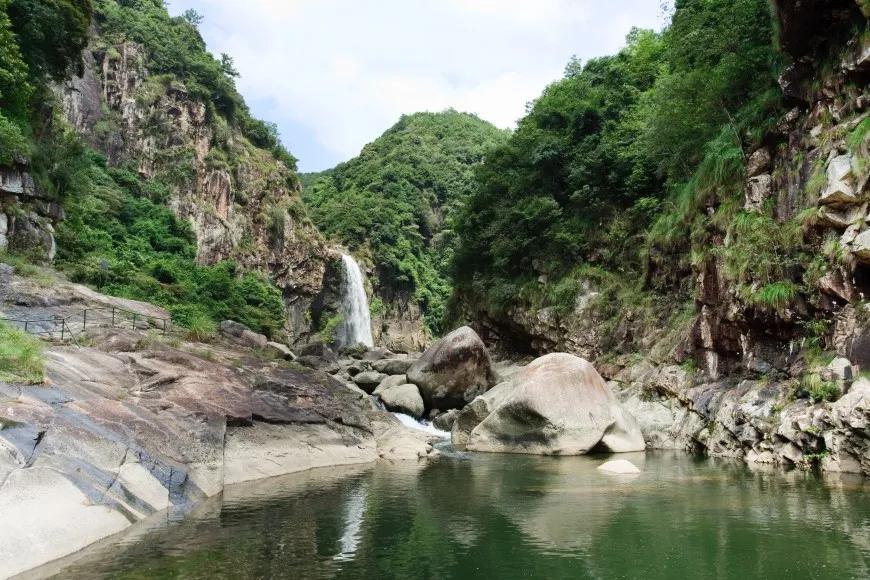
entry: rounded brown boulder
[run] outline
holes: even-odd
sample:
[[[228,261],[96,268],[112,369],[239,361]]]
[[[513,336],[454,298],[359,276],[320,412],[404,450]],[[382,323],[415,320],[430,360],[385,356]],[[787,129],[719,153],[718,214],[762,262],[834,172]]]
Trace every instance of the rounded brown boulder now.
[[[470,434],[466,448],[473,451],[519,453],[550,455],[583,455],[594,449],[615,452],[641,451],[646,447],[637,421],[623,408],[589,361],[567,354],[550,354],[534,361],[519,375],[513,379],[515,387],[500,403]]]
[[[447,410],[461,408],[494,385],[496,381],[496,374],[491,357],[482,340],[471,328],[466,326],[452,332],[429,348],[407,372],[409,382],[417,385],[428,409]]]

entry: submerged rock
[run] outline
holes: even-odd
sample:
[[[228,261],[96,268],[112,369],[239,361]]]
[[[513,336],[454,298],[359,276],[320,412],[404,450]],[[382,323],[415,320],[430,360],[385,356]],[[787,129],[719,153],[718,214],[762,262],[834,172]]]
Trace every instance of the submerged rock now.
[[[579,455],[587,453],[594,448],[616,452],[640,451],[646,448],[638,423],[625,411],[589,362],[569,354],[551,354],[536,360],[515,378],[515,386],[499,405],[470,433],[467,448],[474,451],[523,453],[549,455]]]
[[[497,376],[490,355],[480,337],[469,327],[462,327],[452,332],[429,348],[415,364],[408,370],[407,375],[410,382],[418,386],[428,408],[444,410],[463,407],[477,396],[482,394],[495,384]]]
[[[598,469],[609,473],[622,474],[637,474],[641,473],[640,469],[629,461],[625,460],[616,460],[605,463],[598,467]]]

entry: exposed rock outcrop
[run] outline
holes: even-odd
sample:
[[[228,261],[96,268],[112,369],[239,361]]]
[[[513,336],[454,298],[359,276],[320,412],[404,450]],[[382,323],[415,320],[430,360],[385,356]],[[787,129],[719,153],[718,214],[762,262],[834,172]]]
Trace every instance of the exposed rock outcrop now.
[[[95,541],[118,532],[155,513],[171,507],[190,507],[222,491],[226,485],[324,466],[424,458],[436,453],[429,444],[433,436],[406,428],[391,415],[375,408],[369,397],[326,374],[221,340],[208,346],[181,343],[179,338],[132,328],[107,328],[108,320],[94,319],[88,329],[76,328],[76,335],[92,347],[54,345],[47,350],[46,384],[32,386],[0,382],[0,513],[4,513],[4,525],[0,527],[0,577],[9,576],[78,550]],[[59,281],[50,289],[14,275],[4,264],[0,271],[0,285],[17,318],[40,320],[103,304],[116,304],[151,315],[166,315],[165,311],[147,304],[113,298]]]
[[[495,384],[496,374],[492,361],[485,345],[474,331],[468,327],[462,327],[452,332],[426,350],[419,360],[414,363],[407,372],[409,382],[417,385],[428,408],[436,408],[442,410],[462,407]]]

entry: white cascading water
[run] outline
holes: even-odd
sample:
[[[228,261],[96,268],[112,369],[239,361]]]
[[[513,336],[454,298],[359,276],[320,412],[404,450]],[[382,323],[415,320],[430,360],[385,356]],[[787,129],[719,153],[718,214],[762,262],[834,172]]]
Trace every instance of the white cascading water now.
[[[368,347],[374,347],[374,342],[371,329],[370,312],[362,272],[354,258],[348,255],[343,255],[342,260],[345,273],[344,280],[342,313],[343,319],[340,330],[337,336],[337,342],[340,347],[352,347],[362,344]]]

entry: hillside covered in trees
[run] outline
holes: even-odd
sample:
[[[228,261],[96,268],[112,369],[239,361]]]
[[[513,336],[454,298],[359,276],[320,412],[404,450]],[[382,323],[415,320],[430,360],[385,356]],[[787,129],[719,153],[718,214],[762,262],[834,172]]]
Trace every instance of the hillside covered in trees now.
[[[322,245],[301,204],[295,159],[281,144],[275,127],[252,117],[234,82],[238,75],[229,56],[212,57],[198,31],[202,16],[192,11],[172,18],[160,0],[1,0],[0,5],[0,166],[5,166],[9,180],[25,184],[0,193],[6,250],[20,261],[52,261],[74,281],[98,286],[112,295],[154,302],[168,308],[178,323],[212,330],[220,319],[235,318],[270,335],[285,331],[287,316],[275,273],[266,266],[264,254],[281,252],[285,237],[306,231],[305,253],[317,253]]]
[[[508,133],[472,115],[449,110],[439,113],[420,113],[403,117],[378,139],[366,146],[358,157],[322,174],[302,176],[309,184],[304,190],[304,198],[314,222],[321,231],[370,261],[377,276],[375,291],[391,306],[397,297],[405,296],[419,305],[429,331],[438,335],[443,329],[444,308],[451,291],[447,271],[458,240],[453,229],[454,220],[467,197],[475,191],[474,169],[482,163],[487,151],[507,141]]]
[[[675,5],[671,24],[660,33],[636,29],[628,36],[626,47],[614,56],[568,63],[564,78],[547,87],[508,142],[491,153],[476,174],[476,189],[457,222],[457,233],[461,241],[452,267],[458,298],[467,315],[484,317],[508,327],[512,311],[553,309],[558,316],[573,317],[578,295],[595,291],[597,315],[604,325],[605,343],[632,351],[641,349],[622,323],[627,312],[655,329],[684,322],[695,298],[692,269],[702,267],[708,253],[723,255],[728,272],[748,303],[775,309],[785,305],[779,290],[792,281],[785,272],[781,245],[794,244],[794,235],[781,235],[769,203],[758,212],[743,211],[747,152],[757,148],[784,111],[777,82],[783,60],[775,45],[774,17],[767,0],[680,0]],[[750,238],[770,229],[771,238],[762,244]],[[727,235],[733,243],[728,247],[715,247]]]

